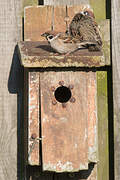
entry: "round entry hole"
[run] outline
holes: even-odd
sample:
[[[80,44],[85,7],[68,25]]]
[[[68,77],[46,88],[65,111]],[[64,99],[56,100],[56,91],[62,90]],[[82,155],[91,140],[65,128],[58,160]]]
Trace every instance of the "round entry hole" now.
[[[61,103],[66,103],[68,100],[69,102],[69,100],[71,97],[71,92],[69,88],[65,86],[61,86],[56,89],[54,94],[57,101]]]

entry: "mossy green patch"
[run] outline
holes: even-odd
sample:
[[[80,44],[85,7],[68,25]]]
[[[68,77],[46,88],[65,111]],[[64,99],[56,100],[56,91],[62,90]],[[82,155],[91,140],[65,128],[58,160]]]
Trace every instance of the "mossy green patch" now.
[[[106,0],[90,0],[90,4],[94,12],[96,20],[105,19],[106,19]]]
[[[38,0],[24,0],[22,4],[22,17],[24,17],[24,8],[27,6],[34,6],[38,5]]]
[[[108,145],[108,107],[107,90],[107,72],[105,71],[98,71],[97,74],[97,99],[98,117],[98,154],[99,158],[98,167],[98,180],[109,180],[109,158],[108,152],[109,154]]]

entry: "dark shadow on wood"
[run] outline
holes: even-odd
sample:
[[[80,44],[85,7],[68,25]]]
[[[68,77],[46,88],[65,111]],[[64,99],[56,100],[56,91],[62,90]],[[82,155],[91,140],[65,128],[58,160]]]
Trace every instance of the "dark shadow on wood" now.
[[[109,180],[114,180],[114,129],[113,114],[113,93],[112,78],[112,68],[110,67],[108,71],[108,121],[109,137]]]
[[[24,88],[23,85],[23,68],[20,64],[20,62],[18,58],[17,49],[18,48],[16,45],[14,52],[11,67],[8,82],[8,89],[9,93],[16,94],[17,94],[17,127],[17,174],[18,180],[22,180],[24,177],[24,155],[23,157],[24,151],[24,143],[23,139],[24,135],[23,133],[24,117],[23,94],[24,90],[22,89]]]
[[[113,80],[112,73],[113,75],[112,70],[112,40],[111,21],[110,22],[110,45],[111,45],[110,49],[111,65],[108,69],[108,111],[109,125],[108,123],[109,129],[109,180],[114,180],[114,117],[113,113],[114,115],[113,108]],[[106,0],[106,18],[111,20],[111,0]]]
[[[44,5],[44,0],[38,0],[38,5]]]
[[[111,21],[110,22],[110,46],[111,44],[110,51],[111,63],[111,67],[109,68],[108,69],[108,109],[109,125],[109,178],[110,180],[114,180],[115,176],[114,178],[114,120],[113,103],[113,80],[112,73],[113,75],[112,69],[112,40]],[[107,18],[111,18],[111,1],[107,0],[106,0],[107,6],[106,5],[106,10],[108,11],[106,15],[107,15]]]
[[[87,180],[88,178],[91,174],[94,168],[95,163],[89,163],[89,165],[88,170],[82,170],[78,172],[72,173],[63,173],[47,172],[42,172],[42,171],[41,167],[37,166],[27,166],[27,180],[69,180],[69,179],[76,180],[81,180],[79,179],[84,180],[82,179]],[[31,176],[31,179],[30,178]]]
[[[111,0],[106,0],[106,19],[111,19]]]
[[[22,41],[24,41],[24,17],[22,17]]]

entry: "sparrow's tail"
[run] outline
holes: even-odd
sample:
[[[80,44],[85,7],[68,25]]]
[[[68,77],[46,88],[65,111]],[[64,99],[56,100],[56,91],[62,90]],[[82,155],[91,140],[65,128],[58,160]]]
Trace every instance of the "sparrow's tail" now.
[[[86,48],[91,45],[95,45],[93,46],[97,45],[97,43],[88,41],[84,41],[86,42],[77,43],[77,45],[79,49],[84,48]]]

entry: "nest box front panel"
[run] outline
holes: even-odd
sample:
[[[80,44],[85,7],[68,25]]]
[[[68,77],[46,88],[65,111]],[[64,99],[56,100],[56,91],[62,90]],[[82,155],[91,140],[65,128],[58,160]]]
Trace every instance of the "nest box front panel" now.
[[[73,171],[88,169],[88,162],[97,162],[97,132],[96,134],[97,126],[96,98],[96,77],[95,73],[91,72],[88,73],[84,72],[44,72],[40,74],[40,93],[41,101],[40,105],[41,109],[41,122],[42,144],[42,156],[43,170],[56,171],[56,172]]]

